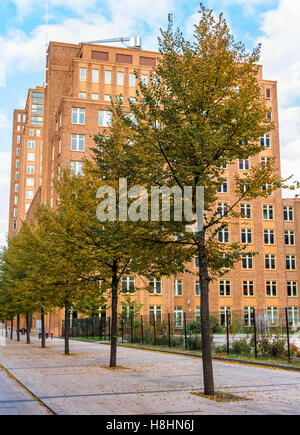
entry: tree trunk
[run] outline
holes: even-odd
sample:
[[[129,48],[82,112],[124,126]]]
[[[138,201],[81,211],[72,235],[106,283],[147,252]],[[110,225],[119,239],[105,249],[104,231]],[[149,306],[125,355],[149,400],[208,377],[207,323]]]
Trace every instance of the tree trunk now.
[[[199,278],[201,293],[201,326],[202,348],[203,375],[204,387],[204,395],[214,395],[214,383],[212,362],[211,351],[210,332],[209,315],[209,286],[210,278],[208,273],[207,262],[207,257],[205,248],[204,243],[204,238],[203,236],[202,243],[198,248],[199,260]]]
[[[17,315],[17,341],[20,341],[20,317],[21,316]]]
[[[46,344],[45,327],[45,321],[44,310],[41,310],[41,348],[46,348]]]
[[[70,354],[69,343],[69,338],[70,320],[70,310],[68,302],[65,302],[65,312],[64,331],[64,347],[65,355],[69,355]]]
[[[9,337],[8,336],[7,321],[6,319],[5,324],[5,338]]]
[[[26,343],[29,344],[30,344],[30,328],[29,315],[26,315]]]
[[[11,341],[13,338],[13,318],[11,318],[11,324],[10,337]]]
[[[116,367],[117,359],[117,314],[118,292],[118,288],[117,267],[117,263],[115,262],[113,263],[112,280],[111,313],[111,335],[110,358],[110,367]]]

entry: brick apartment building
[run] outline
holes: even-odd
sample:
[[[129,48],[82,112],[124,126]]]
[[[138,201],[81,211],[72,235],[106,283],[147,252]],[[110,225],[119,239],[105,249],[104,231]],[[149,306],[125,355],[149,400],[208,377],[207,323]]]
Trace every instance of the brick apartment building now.
[[[146,84],[152,69],[156,64],[158,53],[148,51],[83,43],[79,45],[51,42],[48,49],[45,87],[29,91],[25,110],[15,110],[14,115],[10,208],[9,235],[20,228],[20,223],[26,216],[32,197],[36,193],[30,211],[37,202],[54,204],[56,200],[52,182],[54,175],[63,167],[70,166],[78,175],[82,170],[82,158],[89,155],[89,149],[94,145],[93,136],[109,126],[110,97],[121,97],[125,108],[129,110],[128,99],[134,99],[137,85],[133,71],[137,71]],[[241,210],[246,217],[232,220],[228,230],[219,235],[224,243],[240,240],[250,245],[249,250],[260,252],[253,258],[246,255],[242,261],[222,279],[212,282],[210,293],[211,312],[218,313],[220,321],[224,322],[226,310],[230,312],[239,311],[250,326],[252,309],[262,310],[268,317],[269,321],[276,324],[281,308],[289,307],[290,322],[295,326],[299,324],[300,297],[299,292],[300,243],[297,236],[300,232],[300,199],[282,199],[282,192],[278,190],[268,197],[241,204]],[[161,282],[153,282],[153,293],[142,291],[134,292],[134,288],[139,286],[140,277],[125,277],[122,282],[122,291],[130,293],[142,305],[141,313],[145,315],[154,314],[158,317],[169,312],[175,314],[180,327],[184,312],[189,316],[200,315],[200,289],[195,275],[184,274],[172,279],[163,278]],[[258,79],[270,109],[269,116],[274,122],[275,128],[271,133],[260,139],[262,147],[261,155],[245,160],[237,161],[226,168],[226,180],[219,195],[218,206],[222,208],[232,201],[234,193],[234,176],[237,171],[244,171],[270,157],[276,156],[276,170],[280,175],[280,158],[277,89],[277,82],[263,79],[260,66]],[[50,330],[60,326],[61,314],[48,318]]]

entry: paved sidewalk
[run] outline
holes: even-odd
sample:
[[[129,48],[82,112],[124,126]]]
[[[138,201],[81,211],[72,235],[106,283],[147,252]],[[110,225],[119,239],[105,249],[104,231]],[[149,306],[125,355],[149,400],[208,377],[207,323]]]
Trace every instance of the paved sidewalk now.
[[[14,380],[7,375],[4,371],[0,369],[0,415],[50,415],[50,412],[37,401],[21,386]]]
[[[203,390],[201,359],[134,349],[118,348],[118,364],[124,367],[115,371],[107,369],[109,361],[109,346],[76,341],[71,341],[71,356],[63,356],[63,341],[59,339],[47,340],[48,349],[40,349],[37,339],[30,345],[8,340],[6,347],[0,347],[0,363],[5,367],[48,406],[58,414],[100,414],[105,415],[156,414],[178,414],[185,415],[208,414],[300,414],[300,373],[230,363],[214,362],[214,370],[216,389],[220,391],[227,391],[250,399],[246,401],[219,403],[193,395],[192,392]]]

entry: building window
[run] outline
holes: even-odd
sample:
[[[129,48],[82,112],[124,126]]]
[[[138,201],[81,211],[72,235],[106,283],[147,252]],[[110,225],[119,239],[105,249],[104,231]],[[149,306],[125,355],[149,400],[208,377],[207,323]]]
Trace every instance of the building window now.
[[[299,324],[299,311],[298,307],[288,307],[288,322],[290,326],[298,326]]]
[[[26,191],[26,199],[33,199],[33,191]]]
[[[32,165],[27,165],[27,173],[30,174],[34,174],[34,166]]]
[[[268,111],[267,116],[267,120],[271,122],[272,122],[272,111]]]
[[[135,87],[135,81],[136,79],[135,74],[131,73],[129,75],[129,86],[131,87]]]
[[[105,71],[105,84],[111,84],[111,71]]]
[[[119,86],[123,86],[124,78],[124,73],[122,72],[117,72],[117,85]]]
[[[220,193],[228,193],[228,180],[226,179],[224,179],[222,184],[219,187],[217,192]]]
[[[174,309],[174,327],[182,327],[183,323],[183,307],[181,306],[175,306]]]
[[[14,208],[14,217],[17,217],[17,210],[18,209]]]
[[[123,103],[123,97],[124,96],[120,95],[116,97],[118,102]]]
[[[28,148],[34,149],[35,147],[35,141],[33,140],[29,140],[27,144]]]
[[[241,204],[240,207],[241,218],[244,219],[251,219],[251,204]]]
[[[263,205],[263,219],[266,220],[273,220],[274,218],[274,209],[272,205]]]
[[[218,205],[217,209],[218,217],[221,218],[227,215],[228,213],[228,203],[223,202],[219,202]]]
[[[16,156],[19,156],[20,154],[20,149],[18,146],[16,149]]]
[[[143,74],[141,77],[141,79],[142,83],[146,86],[148,86],[148,75]]]
[[[80,92],[79,97],[81,99],[85,99],[86,97],[86,93],[84,92]]]
[[[34,178],[31,178],[27,177],[26,180],[26,186],[31,187],[35,186],[34,185]]]
[[[110,111],[106,111],[100,110],[99,113],[99,126],[104,127],[110,127],[111,123],[111,121],[112,115]]]
[[[182,279],[175,279],[174,284],[174,295],[177,296],[182,296],[183,294],[183,283]]]
[[[246,296],[254,296],[254,281],[250,280],[246,280],[244,281],[243,282],[243,295]]]
[[[286,230],[285,233],[285,245],[289,245],[291,246],[295,245],[295,236],[294,231]]]
[[[93,69],[92,72],[92,79],[93,83],[98,83],[99,81],[99,70],[97,69]]]
[[[220,280],[219,283],[219,292],[220,296],[231,296],[231,281],[229,280]]]
[[[264,244],[269,245],[274,245],[275,243],[275,232],[274,230],[266,229],[264,231]]]
[[[122,277],[122,293],[134,293],[135,291],[135,279],[136,278],[127,276],[128,277]]]
[[[261,157],[261,165],[263,166],[267,166],[270,162],[270,157]]]
[[[271,297],[276,297],[277,295],[277,282],[275,281],[266,281],[266,296]]]
[[[86,80],[86,68],[80,68],[80,80],[81,82],[85,82]]]
[[[260,138],[260,145],[265,148],[271,148],[271,145],[270,134],[268,134],[264,135],[264,136]]]
[[[43,93],[33,92],[32,95],[32,102],[44,103],[43,102]]]
[[[287,296],[290,297],[296,297],[298,296],[297,283],[296,281],[287,281]]]
[[[129,97],[128,99],[129,103],[134,104],[135,104],[136,100],[134,97]]]
[[[272,184],[263,184],[262,187],[262,191],[263,193],[267,193],[270,196],[272,196],[273,192],[272,191],[273,187]]]
[[[229,243],[229,230],[228,228],[224,228],[218,231],[218,239],[219,243]]]
[[[20,163],[19,159],[16,159],[16,168],[19,168],[19,163]]]
[[[20,172],[16,171],[15,176],[15,180],[19,180],[19,173]]]
[[[293,207],[285,206],[284,209],[284,221],[293,221],[294,219]]]
[[[14,196],[14,205],[17,205],[18,203],[18,196]]]
[[[231,307],[229,306],[221,306],[220,309],[220,322],[221,326],[226,326],[227,324],[227,317],[228,315],[228,323],[230,326],[231,322]],[[227,316],[226,315],[227,312]]]
[[[276,256],[272,254],[266,254],[265,257],[265,269],[268,270],[275,270],[276,268]]]
[[[254,324],[254,307],[244,307],[244,326],[249,327],[253,326]]]
[[[33,153],[27,153],[27,160],[30,161],[34,161],[35,159],[35,154]]]
[[[39,104],[32,104],[31,109],[32,114],[36,114],[39,115],[43,114],[43,105]]]
[[[153,322],[153,318],[155,318],[156,321],[160,322],[162,317],[162,307],[159,305],[151,305],[153,306],[149,306],[149,316],[151,324]]]
[[[25,204],[25,212],[27,213],[30,207],[30,204]]]
[[[36,136],[39,137],[40,137],[40,131],[38,128],[36,131]]]
[[[85,109],[83,108],[72,108],[72,124],[78,124],[82,125],[85,124]]]
[[[79,161],[71,161],[70,164],[71,171],[72,175],[78,176],[82,176],[83,174],[83,162]]]
[[[239,160],[239,169],[242,170],[249,170],[250,166],[249,159],[242,159],[244,160]]]
[[[17,122],[21,122],[21,114],[18,114],[17,117]]]
[[[32,115],[31,118],[31,124],[34,125],[42,125],[43,123],[43,117],[34,115]]]
[[[244,244],[252,244],[252,229],[241,229],[241,242]]]
[[[85,145],[85,137],[84,135],[80,135],[72,134],[71,137],[71,151],[84,151]]]
[[[92,100],[98,100],[99,99],[99,95],[94,93],[92,95]]]
[[[296,270],[296,256],[294,255],[290,255],[286,256],[286,270]]]
[[[243,254],[242,257],[242,269],[253,269],[253,255],[251,254]]]
[[[194,258],[194,262],[195,268],[197,268],[198,270],[199,266],[199,256],[195,256]],[[178,238],[177,240],[179,240]]]
[[[149,281],[150,289],[151,287],[150,293],[155,294],[162,294],[162,284],[161,279],[152,278],[151,277]]]
[[[199,296],[201,295],[200,284],[200,280],[195,280],[195,296]]]
[[[17,228],[17,222],[15,221],[13,221],[13,230],[16,230]]]
[[[17,144],[20,144],[21,139],[20,135],[17,135]]]
[[[271,89],[267,88],[266,91],[266,99],[269,100],[271,99]]]
[[[276,307],[267,307],[267,310],[268,322],[270,326],[278,326],[278,308]]]
[[[18,185],[16,182],[15,187],[15,193],[18,193]]]

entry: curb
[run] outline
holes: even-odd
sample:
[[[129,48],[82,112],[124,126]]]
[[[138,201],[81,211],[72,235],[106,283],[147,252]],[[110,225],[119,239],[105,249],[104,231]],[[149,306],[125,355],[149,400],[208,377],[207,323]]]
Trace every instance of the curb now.
[[[279,365],[270,363],[266,363],[258,361],[245,360],[232,358],[220,357],[212,356],[212,359],[216,361],[234,363],[244,365],[249,365],[258,366],[264,368],[278,369],[290,371],[300,372],[300,367],[287,366],[283,365]],[[118,344],[117,347],[124,347],[130,349],[135,349],[163,353],[173,354],[182,356],[198,358],[202,359],[202,355],[196,355],[191,353],[187,353],[160,349],[139,347],[140,346],[130,346],[122,344]],[[110,344],[106,342],[86,340],[85,339],[81,340],[74,338],[70,338],[70,340],[81,342],[109,345]]]
[[[2,370],[4,372],[11,378],[26,391],[29,395],[33,397],[33,399],[37,401],[40,405],[44,407],[50,412],[54,415],[57,415],[57,413],[51,408],[47,405],[37,396],[29,389],[14,375],[5,367],[1,364],[0,365],[0,370]]]

